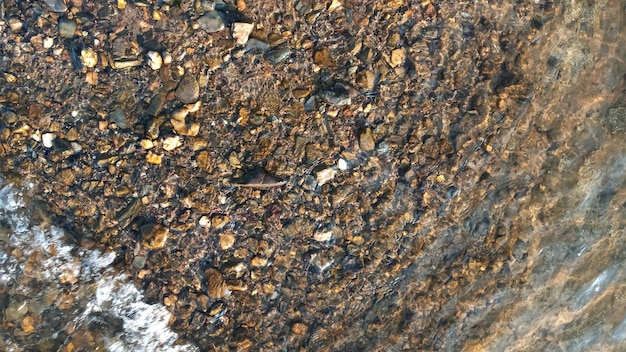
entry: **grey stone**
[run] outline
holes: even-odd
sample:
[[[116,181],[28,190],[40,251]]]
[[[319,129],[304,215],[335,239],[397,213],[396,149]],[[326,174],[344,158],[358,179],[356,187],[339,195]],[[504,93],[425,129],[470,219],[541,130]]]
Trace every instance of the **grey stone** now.
[[[64,12],[67,10],[67,6],[64,1],[65,0],[44,0],[45,3],[55,12]]]
[[[73,21],[64,17],[64,18],[59,19],[58,26],[59,35],[64,38],[71,38],[74,36],[76,29],[76,22]]]
[[[199,26],[204,30],[210,33],[221,31],[225,28],[224,22],[219,12],[215,11],[209,11],[199,18],[198,21]]]

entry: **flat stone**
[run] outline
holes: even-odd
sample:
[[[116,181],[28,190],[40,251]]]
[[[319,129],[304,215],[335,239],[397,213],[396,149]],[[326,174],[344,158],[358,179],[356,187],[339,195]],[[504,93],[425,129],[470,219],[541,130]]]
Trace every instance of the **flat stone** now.
[[[254,53],[263,52],[269,49],[270,45],[266,42],[256,38],[250,38],[246,44],[245,49],[246,53]]]
[[[209,11],[202,16],[198,20],[198,24],[200,28],[210,33],[218,32],[225,28],[224,22],[219,12],[215,11]]]
[[[189,104],[190,103],[194,103],[198,100],[199,94],[199,85],[196,79],[190,74],[186,74],[180,82],[176,90],[175,95],[181,102]]]
[[[65,38],[72,38],[74,35],[76,30],[76,26],[77,26],[76,22],[67,18],[64,17],[60,19],[59,18],[58,25],[59,36]]]
[[[236,41],[237,45],[244,45],[248,42],[249,36],[252,32],[254,28],[254,24],[252,23],[237,22],[232,24],[232,36]]]
[[[373,151],[375,148],[375,142],[371,131],[368,127],[360,133],[359,138],[359,146],[361,150],[366,151]]]
[[[64,0],[44,0],[45,3],[50,7],[52,11],[57,12],[64,12],[67,10],[67,6]]]

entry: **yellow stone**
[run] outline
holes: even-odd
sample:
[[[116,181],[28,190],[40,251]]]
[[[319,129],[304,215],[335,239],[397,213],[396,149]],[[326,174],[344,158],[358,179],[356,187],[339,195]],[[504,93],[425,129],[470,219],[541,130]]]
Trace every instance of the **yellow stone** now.
[[[146,161],[149,163],[157,165],[160,165],[162,161],[162,156],[151,152],[149,152],[146,157]]]
[[[267,263],[267,259],[260,257],[254,257],[251,261],[251,265],[254,267],[262,267],[266,266]]]

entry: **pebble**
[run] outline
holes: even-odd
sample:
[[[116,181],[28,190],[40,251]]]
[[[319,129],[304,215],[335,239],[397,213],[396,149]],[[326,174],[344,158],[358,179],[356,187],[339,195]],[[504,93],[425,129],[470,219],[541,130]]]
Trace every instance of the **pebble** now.
[[[180,136],[172,136],[167,138],[163,141],[163,142],[162,146],[164,150],[169,151],[171,151],[181,146],[183,144],[180,140]]]
[[[314,240],[318,242],[327,242],[331,240],[333,235],[333,232],[331,231],[328,231],[324,232],[319,232],[314,235]]]
[[[307,327],[305,324],[301,323],[294,323],[291,328],[291,330],[294,334],[298,335],[302,335],[306,333]]]
[[[95,67],[98,61],[98,56],[96,52],[92,49],[88,48],[86,49],[81,50],[81,60],[84,66],[90,68],[91,68]]]
[[[154,70],[159,70],[163,64],[163,59],[159,52],[151,51],[147,53],[150,68]]]
[[[291,53],[291,50],[287,47],[281,47],[275,48],[273,49],[268,51],[266,54],[267,59],[271,61],[273,64],[277,64],[283,61],[287,58],[288,58]]]
[[[186,74],[180,82],[176,90],[175,94],[178,99],[182,102],[188,104],[193,103],[197,101],[199,96],[199,85],[196,79],[190,74]]]
[[[231,219],[227,216],[221,215],[215,215],[211,220],[211,225],[214,229],[218,230],[223,228],[228,222]]]
[[[330,52],[327,47],[314,52],[313,56],[313,60],[316,65],[323,67],[328,67],[326,68],[334,67],[335,65],[334,61],[332,59]]]
[[[396,67],[404,63],[406,56],[406,52],[404,49],[400,48],[392,51],[391,56],[390,63],[392,67]]]
[[[43,135],[42,133],[41,139],[44,147],[49,148],[51,148],[53,144],[53,140],[56,138],[56,134],[54,133],[44,133]]]
[[[236,22],[232,24],[232,36],[236,41],[237,45],[244,45],[248,42],[249,36],[252,32],[254,28],[254,24],[252,23]]]
[[[50,49],[54,44],[54,39],[50,37],[47,37],[43,39],[43,47],[46,49]]]
[[[373,151],[375,148],[375,142],[372,135],[370,128],[366,128],[360,133],[359,138],[359,146],[361,150],[366,151]]]
[[[255,54],[253,53],[263,52],[269,49],[270,45],[266,42],[258,39],[256,38],[250,38],[246,44],[245,49],[246,52]]]
[[[255,256],[257,257],[252,258],[251,262],[251,266],[256,267],[262,267],[266,266],[267,262],[267,259],[261,257]]]
[[[64,0],[44,0],[45,3],[55,12],[65,12],[67,9],[67,5],[66,5]]]
[[[109,113],[109,116],[118,127],[122,129],[126,129],[129,128],[129,124],[123,111],[119,108],[117,108]]]
[[[141,227],[142,243],[146,248],[151,249],[159,249],[164,247],[169,233],[169,229],[159,224],[149,224]]]
[[[205,270],[205,276],[207,280],[207,284],[208,292],[209,297],[213,299],[219,299],[223,298],[228,295],[230,291],[223,278],[223,274],[217,270],[212,268],[210,268]]]
[[[337,169],[333,167],[331,167],[320,171],[316,173],[317,183],[321,186],[330,181],[334,178],[337,173]]]
[[[331,105],[336,106],[345,106],[351,104],[351,98],[349,92],[346,88],[339,84],[335,84],[333,88],[323,91],[319,93],[319,97],[325,102]]]
[[[146,160],[147,162],[152,164],[159,165],[162,163],[162,156],[157,154],[151,153],[153,152],[148,152],[148,153],[146,156]]]
[[[220,234],[219,239],[220,246],[222,250],[226,250],[230,248],[234,245],[235,241],[235,237],[232,233],[228,232]]]
[[[76,29],[76,22],[67,18],[64,17],[60,19],[59,18],[58,25],[59,36],[65,38],[71,38],[74,36]]]
[[[356,78],[356,82],[358,86],[368,91],[371,91],[374,87],[375,81],[375,77],[373,72],[369,70],[366,69],[361,71],[357,73]]]
[[[17,18],[13,17],[8,20],[8,21],[10,29],[15,33],[19,33],[22,29],[23,27],[23,23]]]
[[[215,11],[209,11],[202,16],[198,20],[199,27],[207,32],[212,33],[220,31],[225,28],[224,22],[219,12]]]
[[[342,171],[348,170],[349,166],[346,160],[341,158],[337,161],[337,168]]]

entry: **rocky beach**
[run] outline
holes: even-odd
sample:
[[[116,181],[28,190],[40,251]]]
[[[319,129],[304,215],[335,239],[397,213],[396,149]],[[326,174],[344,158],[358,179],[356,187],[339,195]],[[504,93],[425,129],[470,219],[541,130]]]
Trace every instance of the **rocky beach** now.
[[[0,216],[0,299],[0,323],[6,351],[445,351],[621,351],[626,344],[626,289],[624,278],[626,207],[626,3],[557,1],[465,2],[390,0],[275,1],[227,0],[2,0],[0,23]],[[173,331],[153,346],[127,340],[115,344],[132,320],[151,321]],[[128,318],[100,294],[103,290],[125,292],[140,308]],[[149,306],[163,309],[137,318]],[[49,264],[52,274],[37,274]]]

